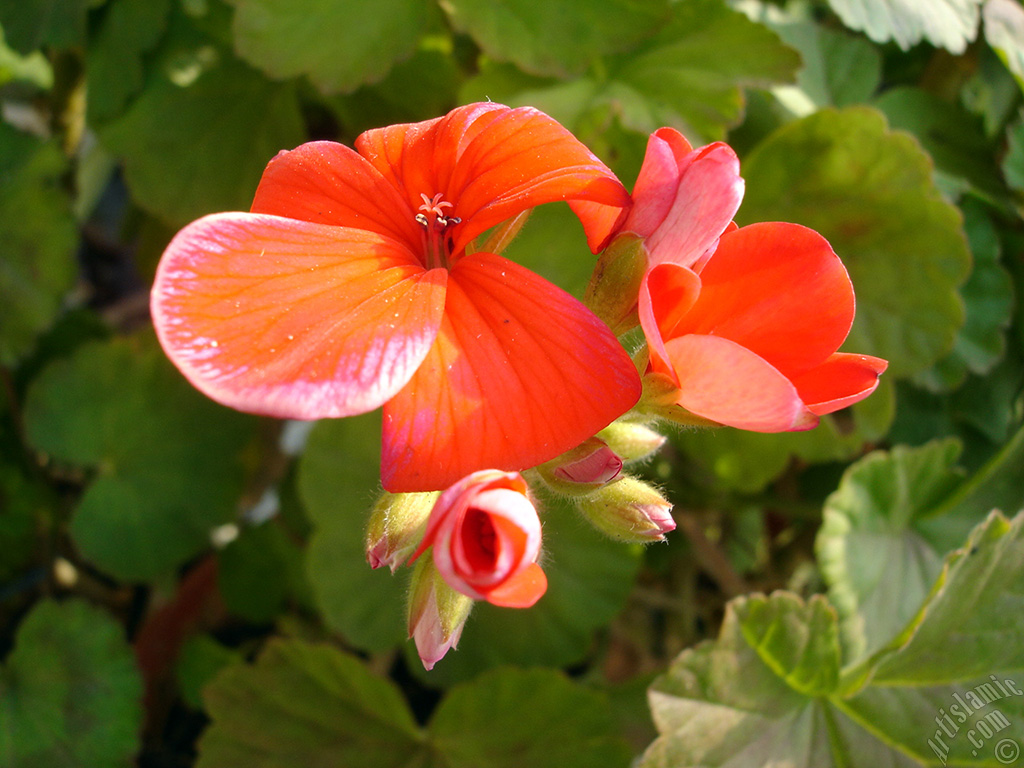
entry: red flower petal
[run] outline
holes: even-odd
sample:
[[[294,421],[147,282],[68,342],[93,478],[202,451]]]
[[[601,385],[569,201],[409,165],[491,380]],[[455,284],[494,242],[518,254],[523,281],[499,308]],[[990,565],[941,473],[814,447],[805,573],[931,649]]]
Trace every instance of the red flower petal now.
[[[762,432],[777,432],[809,428],[817,425],[817,419],[805,406],[793,384],[775,368],[752,352],[736,343],[716,336],[689,335],[667,341],[666,348],[679,380],[678,404],[695,414],[719,423],[743,429]]]
[[[813,230],[794,224],[765,223],[746,226],[722,237],[718,248],[700,273],[702,284],[699,299],[672,334],[712,334],[730,339],[751,350],[788,376],[820,364],[838,348],[848,333],[854,317],[854,295],[848,273],[825,239]]]
[[[394,492],[444,488],[470,472],[484,468],[518,470],[540,464],[581,443],[630,408],[640,396],[640,382],[632,362],[609,330],[575,299],[533,273],[494,254],[475,253],[459,261],[450,274],[444,321],[433,348],[407,386],[384,407],[383,487]]]
[[[887,367],[887,361],[866,355],[842,353],[836,353],[821,365],[793,378],[793,382],[807,406],[813,413],[820,415],[830,413],[864,399],[876,389],[879,377]]]
[[[666,351],[664,340],[675,336],[675,330],[698,299],[701,289],[701,278],[687,267],[668,262],[655,267],[645,275],[639,292],[638,313],[648,344],[652,366],[654,370],[676,378]]]
[[[428,353],[442,321],[446,276],[444,270],[424,271],[413,254],[396,241],[366,231],[326,226],[260,214],[231,213],[209,216],[190,224],[174,238],[161,260],[151,298],[155,327],[166,352],[192,384],[217,401],[241,410],[281,417],[309,419],[352,415],[374,409],[401,390]]]
[[[322,224],[329,224],[367,230],[399,239],[415,252],[421,247],[422,231],[415,221],[415,212],[393,186],[374,167],[355,151],[341,144],[328,141],[318,141],[304,144],[291,151],[282,151],[267,165],[255,195],[251,212],[270,214]]]
[[[565,128],[548,116],[530,107],[512,109],[498,104],[474,104],[454,110],[443,118],[423,123],[395,126],[366,132],[357,139],[356,148],[388,179],[402,191],[409,204],[417,209],[421,196],[439,194],[454,206],[448,213],[463,220],[453,232],[455,254],[487,229],[539,204],[560,200],[583,200],[621,207],[629,204],[629,196],[611,171]]]
[[[500,586],[486,593],[485,598],[488,602],[499,607],[520,608],[528,608],[534,605],[547,590],[547,576],[537,563],[531,563]]]

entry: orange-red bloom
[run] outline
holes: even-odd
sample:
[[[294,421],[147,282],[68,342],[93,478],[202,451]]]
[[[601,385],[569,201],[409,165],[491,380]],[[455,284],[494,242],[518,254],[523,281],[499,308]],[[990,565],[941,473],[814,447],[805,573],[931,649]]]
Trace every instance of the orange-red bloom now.
[[[697,272],[685,266],[668,262],[654,267],[646,277],[646,291],[640,296],[640,318],[650,349],[650,375],[662,376],[670,383],[674,404],[704,419],[748,430],[770,432],[806,429],[817,425],[818,417],[859,401],[873,392],[887,362],[876,357],[835,352],[850,331],[854,316],[854,292],[846,270],[825,239],[811,229],[788,223],[753,224],[722,235],[717,248]]]
[[[169,356],[196,387],[220,402],[242,410],[299,419],[349,416],[384,406],[382,481],[390,491],[437,490],[484,466],[515,470],[537,465],[579,444],[632,406],[639,396],[639,379],[616,339],[582,304],[537,275],[493,253],[474,251],[473,241],[488,230],[543,202],[571,200],[592,240],[606,206],[625,207],[629,198],[610,170],[554,120],[531,108],[513,109],[490,103],[468,105],[435,120],[368,131],[357,139],[355,151],[334,142],[313,142],[277,156],[266,168],[250,213],[219,213],[190,224],[173,239],[161,261],[153,291],[152,311],[159,337]]]

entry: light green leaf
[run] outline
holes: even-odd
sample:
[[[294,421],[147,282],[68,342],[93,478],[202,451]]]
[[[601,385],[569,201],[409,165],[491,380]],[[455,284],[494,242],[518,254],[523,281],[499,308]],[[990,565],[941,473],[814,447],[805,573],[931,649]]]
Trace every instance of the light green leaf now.
[[[293,148],[306,138],[294,84],[273,84],[195,31],[178,28],[167,42],[141,93],[118,119],[103,126],[99,133],[102,144],[125,163],[125,178],[137,203],[170,224],[181,224],[213,211],[247,210],[266,163],[280,150]]]
[[[887,130],[883,116],[867,107],[839,111],[828,109],[782,127],[759,145],[743,165],[748,191],[738,218],[742,221],[791,221],[809,226],[827,237],[848,268],[857,296],[857,317],[844,350],[877,355],[890,361],[886,377],[906,377],[931,365],[949,351],[965,314],[957,289],[970,270],[970,256],[957,209],[942,200],[931,179],[931,161],[910,136]]]
[[[667,0],[567,0],[556,3],[538,3],[532,0],[448,0],[443,5],[455,28],[470,35],[488,55],[499,61],[508,61],[533,74],[564,77],[581,73],[599,56],[631,48],[669,15]]]
[[[881,79],[881,54],[876,48],[862,38],[807,20],[801,20],[769,25],[785,43],[798,51],[804,63],[798,73],[796,86],[815,107],[833,106],[842,107],[868,100],[879,86]]]
[[[878,450],[848,468],[839,487],[826,501],[823,524],[816,541],[816,552],[822,573],[829,586],[829,595],[838,612],[846,661],[852,662],[880,649],[913,618],[942,569],[943,555],[962,541],[973,521],[960,517],[952,532],[936,526],[930,516],[962,482],[962,475],[952,470],[961,449],[955,440],[935,441],[920,448],[895,447],[889,454]]]
[[[166,28],[168,15],[171,8],[169,0],[121,0],[106,7],[97,30],[91,37],[86,55],[88,98],[86,104],[88,121],[94,126],[121,113],[130,98],[142,88],[144,80],[143,55],[155,47]]]
[[[470,683],[453,688],[443,700],[429,725],[429,738],[432,748],[442,756],[435,765],[454,768],[618,768],[629,763],[629,750],[616,734],[610,705],[606,697],[571,682],[556,671],[503,669],[481,675]]]
[[[995,513],[971,533],[966,546],[948,556],[944,570],[916,616],[882,651],[860,664],[839,669],[838,619],[832,607],[820,596],[805,602],[787,593],[739,598],[729,603],[719,638],[683,652],[650,690],[650,705],[660,735],[642,757],[640,767],[724,766],[743,768],[775,764],[801,768],[827,768],[831,766],[912,766],[924,763],[954,766],[1000,766],[1013,761],[1012,744],[995,734],[1024,719],[1024,629],[1019,621],[1024,593],[1024,513],[1011,522]],[[956,717],[960,701],[977,702],[959,721],[943,719],[948,714]]]
[[[61,603],[47,600],[36,605],[23,621],[15,636],[15,648],[0,671],[0,764],[14,768],[77,768],[81,766],[104,766],[128,768],[140,746],[140,731],[142,724],[142,683],[132,652],[119,625],[105,613],[77,599]]]
[[[1024,465],[1024,426],[1018,426],[1016,432],[994,456],[952,496],[948,498],[941,511],[950,515],[976,520],[996,509],[1006,512],[1024,509],[1024,487],[1020,482],[1020,467]],[[1019,394],[1019,379],[1017,379],[1017,390]]]
[[[52,323],[60,310],[63,297],[73,284],[77,270],[75,259],[77,233],[68,198],[60,186],[60,178],[67,168],[67,162],[54,142],[45,143],[19,132],[0,120],[0,294],[4,297],[0,305],[0,366],[12,366],[31,349],[37,335]]]
[[[28,441],[50,460],[88,468],[96,473],[77,506],[70,531],[81,553],[101,568],[125,580],[147,580],[165,573],[208,546],[210,530],[232,518],[242,489],[241,451],[252,434],[253,420],[215,404],[191,388],[173,368],[149,335],[81,345],[71,358],[54,363],[35,379],[26,399],[25,418]]]
[[[987,42],[997,53],[1000,58],[1016,79],[1019,85],[1024,89],[1024,8],[1015,0],[985,0],[982,11],[984,35]]]
[[[323,93],[350,92],[362,85],[380,80],[396,62],[411,55],[426,25],[429,5],[419,0],[318,0],[296,4],[290,0],[227,0],[235,9],[233,28],[236,49],[241,57],[277,80],[305,74]]]
[[[239,664],[226,667],[204,690],[203,697],[212,722],[200,740],[197,768],[289,768],[293,766],[344,766],[348,768],[405,768],[414,764],[413,757],[422,749],[420,732],[397,688],[389,681],[373,676],[358,659],[330,646],[293,641],[272,640],[253,666]]]
[[[799,66],[799,55],[783,44],[774,32],[726,6],[721,0],[692,0],[672,4],[672,16],[658,31],[629,53],[610,57],[602,62],[602,72],[565,83],[509,73],[508,69],[485,70],[482,80],[467,85],[462,94],[477,97],[484,95],[513,104],[534,103],[579,134],[591,123],[606,125],[610,118],[617,117],[626,128],[646,135],[662,126],[676,127],[697,144],[705,139],[724,138],[726,128],[741,119],[744,103],[742,88],[767,86],[792,81]]]
[[[962,53],[977,33],[982,0],[829,0],[829,4],[847,26],[866,33],[875,42],[895,41],[904,51],[923,40],[956,53]]]

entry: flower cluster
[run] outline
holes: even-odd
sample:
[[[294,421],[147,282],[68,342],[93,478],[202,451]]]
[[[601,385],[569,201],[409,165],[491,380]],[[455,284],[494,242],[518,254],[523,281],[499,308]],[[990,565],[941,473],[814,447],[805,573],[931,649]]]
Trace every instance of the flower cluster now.
[[[570,498],[594,526],[621,541],[656,542],[674,528],[670,504],[658,490],[623,469],[657,450],[665,439],[651,426],[660,420],[770,432],[812,428],[821,417],[871,394],[887,363],[871,356],[837,352],[854,322],[854,291],[844,267],[823,236],[793,223],[764,223],[739,228],[732,222],[743,195],[738,159],[725,143],[693,149],[680,133],[667,127],[653,133],[632,196],[601,161],[553,119],[534,109],[471,104],[434,120],[367,131],[350,147],[320,140],[280,154],[267,166],[250,212],[212,214],[187,226],[170,243],[156,272],[151,314],[167,355],[196,387],[225,406],[293,420],[344,417],[383,407],[381,481],[386,490],[371,515],[366,556],[372,567],[416,562],[410,589],[409,630],[428,669],[455,645],[474,600],[510,607],[531,607],[546,591],[535,486]],[[584,303],[501,255],[533,206],[565,200],[580,219],[590,250],[600,254]],[[639,325],[647,344],[631,358],[617,337]]]

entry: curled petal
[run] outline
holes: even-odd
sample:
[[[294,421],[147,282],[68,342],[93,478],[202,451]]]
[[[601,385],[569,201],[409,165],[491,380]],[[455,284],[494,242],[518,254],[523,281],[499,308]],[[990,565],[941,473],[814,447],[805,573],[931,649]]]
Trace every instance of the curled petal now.
[[[718,248],[700,273],[702,285],[699,298],[684,318],[673,330],[673,334],[709,334],[730,339],[747,348],[788,376],[809,369],[825,361],[846,338],[854,318],[854,297],[852,285],[844,266],[823,237],[812,230],[795,224],[765,223],[746,226],[723,236]]]
[[[753,352],[730,340],[714,336],[687,335],[667,341],[666,349],[679,381],[678,404],[687,410],[715,422],[751,431],[776,432],[811,428],[817,424],[817,417],[806,408],[795,386],[780,372]]]
[[[536,563],[530,563],[504,583],[489,592],[487,598],[488,602],[499,607],[520,608],[528,608],[533,606],[545,593],[547,589],[547,578],[542,568]]]
[[[716,246],[718,239],[730,224],[742,200],[744,183],[739,174],[739,160],[727,144],[717,143],[692,151],[683,136],[672,129],[664,128],[651,135],[645,160],[633,194],[634,206],[622,228],[644,236],[652,264],[671,262],[691,267]]]
[[[396,492],[444,488],[470,472],[487,467],[513,471],[535,466],[565,452],[597,432],[635,404],[642,389],[633,363],[611,332],[578,301],[532,272],[493,254],[477,253],[460,260],[450,274],[444,321],[433,347],[407,386],[385,405],[381,479],[386,489]]]
[[[879,377],[887,368],[887,361],[866,355],[843,353],[836,353],[819,366],[792,379],[809,410],[818,415],[830,413],[853,404],[867,397],[876,389]]]
[[[158,270],[152,294],[152,315],[163,349],[193,385],[217,401],[241,410],[286,418],[308,419],[354,415],[377,408],[403,387],[431,349],[443,314],[446,274],[443,270],[426,271],[401,243],[367,231],[332,227],[260,214],[231,213],[208,216],[184,228],[168,246]]]
[[[701,278],[688,267],[671,263],[656,265],[645,275],[639,294],[638,312],[641,324],[648,342],[652,369],[677,379],[665,348],[665,340],[673,337],[686,315],[697,301],[701,291]]]

